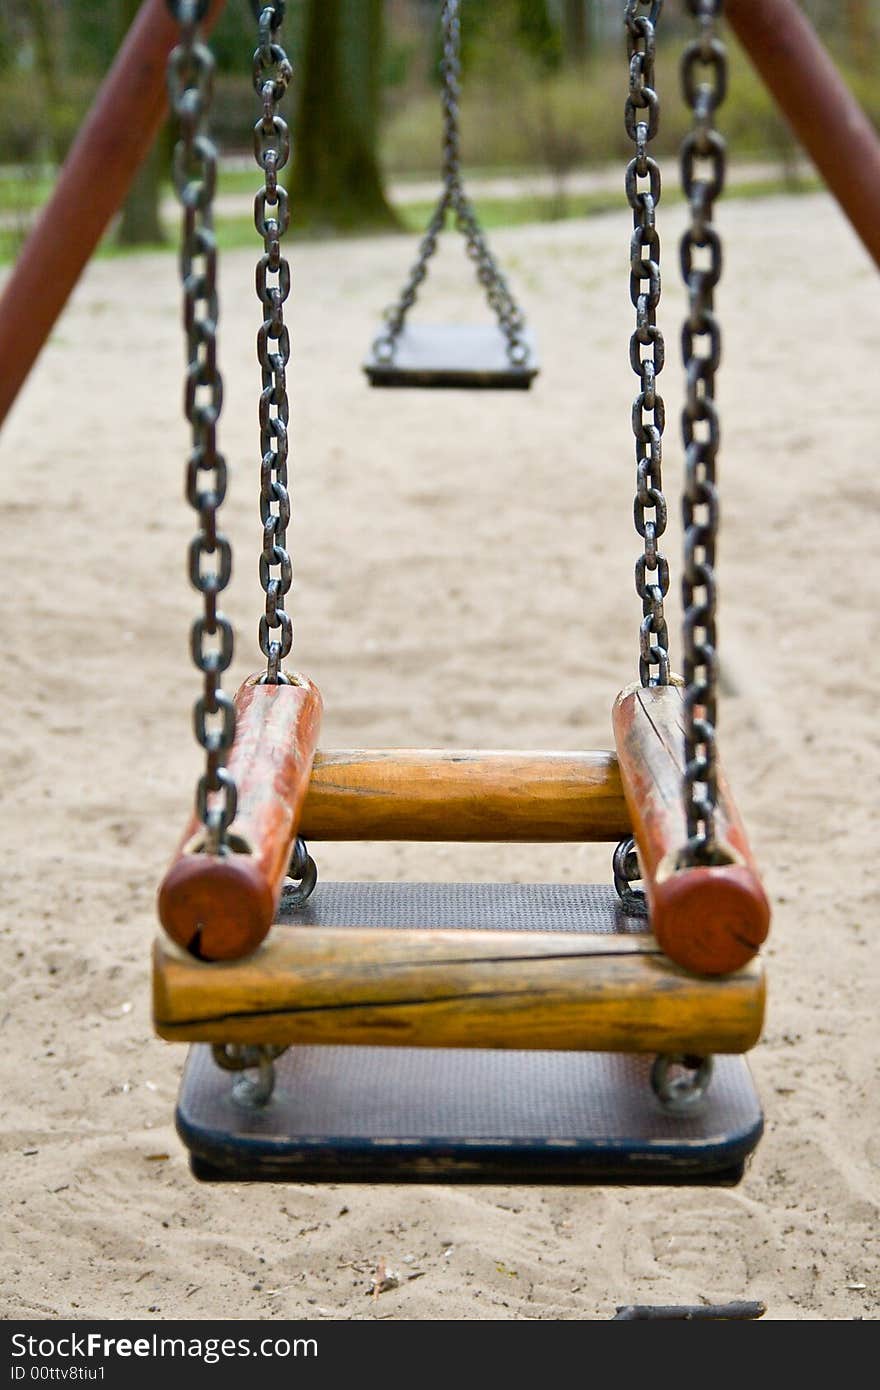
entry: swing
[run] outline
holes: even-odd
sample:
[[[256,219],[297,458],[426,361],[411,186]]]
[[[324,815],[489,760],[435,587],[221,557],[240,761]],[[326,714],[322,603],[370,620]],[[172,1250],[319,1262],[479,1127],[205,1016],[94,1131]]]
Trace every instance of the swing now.
[[[194,1175],[204,1180],[732,1184],[739,1180],[763,1130],[762,1110],[745,1055],[761,1036],[765,972],[758,952],[769,928],[769,906],[716,752],[715,545],[718,521],[715,463],[720,438],[713,393],[721,336],[712,305],[722,255],[711,212],[724,178],[724,146],[712,123],[725,80],[724,49],[715,32],[719,3],[691,0],[702,31],[684,54],[684,90],[695,116],[681,159],[691,218],[681,246],[690,304],[686,323],[684,677],[671,673],[664,605],[670,571],[658,544],[667,524],[661,474],[664,407],[656,386],[665,351],[658,324],[660,171],[647,149],[657,125],[653,29],[661,4],[625,4],[630,76],[625,125],[636,147],[625,181],[633,215],[630,290],[637,317],[629,356],[640,383],[633,413],[637,465],[636,528],[644,544],[635,577],[642,603],[639,680],[617,696],[612,714],[616,752],[318,750],[322,697],[308,677],[283,669],[293,641],[285,600],[290,584],[285,301],[291,276],[279,242],[286,225],[286,198],[276,179],[288,152],[287,128],[276,109],[291,71],[279,39],[283,4],[268,4],[260,14],[254,81],[264,103],[255,145],[265,181],[256,201],[264,248],[256,279],[265,316],[259,333],[263,614],[259,634],[266,670],[247,678],[232,701],[220,685],[232,658],[232,628],[217,606],[231,571],[230,545],[217,527],[226,474],[215,436],[222,389],[216,363],[216,264],[210,208],[216,153],[204,129],[211,59],[185,0],[168,0],[181,22],[181,40],[170,61],[170,94],[182,128],[174,168],[185,215],[182,268],[188,349],[186,412],[194,433],[186,486],[200,524],[190,550],[190,575],[205,604],[193,627],[192,653],[205,682],[194,724],[206,757],[193,814],[159,890],[160,934],[153,949],[154,1021],[159,1037],[190,1044],[175,1120]],[[322,840],[394,840],[613,843],[613,885],[320,883],[307,844]]]
[[[442,64],[444,136],[443,145],[443,188],[421,243],[418,257],[397,303],[386,312],[384,326],[374,340],[363,368],[372,387],[457,387],[473,389],[528,389],[539,370],[533,336],[492,254],[463,184],[459,156],[460,35],[459,0],[443,0],[441,11],[443,42]],[[497,326],[474,324],[411,324],[407,320],[450,212],[463,236],[480,285],[497,320]]]

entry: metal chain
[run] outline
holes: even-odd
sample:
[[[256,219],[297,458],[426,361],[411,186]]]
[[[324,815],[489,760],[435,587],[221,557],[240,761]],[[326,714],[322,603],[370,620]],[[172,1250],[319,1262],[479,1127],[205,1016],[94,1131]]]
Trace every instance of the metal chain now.
[[[682,863],[708,863],[716,856],[714,820],[717,800],[716,729],[717,668],[715,555],[719,515],[715,468],[721,434],[715,400],[715,376],[721,356],[721,330],[714,313],[714,290],[721,276],[722,250],[719,236],[712,223],[713,204],[725,183],[726,147],[721,135],[713,128],[714,113],[725,97],[727,81],[726,49],[715,31],[723,8],[721,0],[688,0],[688,8],[698,22],[699,35],[686,49],[681,68],[683,97],[693,112],[693,129],[684,139],[681,155],[682,186],[690,208],[690,223],[680,242],[681,266],[689,297],[689,310],[681,336],[686,378],[686,397],[682,415],[685,462],[683,521],[685,533],[682,589],[684,613],[683,644],[685,769],[684,792],[688,837]]]
[[[474,263],[478,281],[482,286],[507,341],[509,359],[517,365],[527,360],[528,350],[522,339],[524,319],[498,266],[490,252],[471,203],[465,193],[461,176],[459,118],[461,80],[459,0],[445,0],[441,15],[443,31],[443,58],[442,62],[444,130],[443,135],[443,179],[456,220],[456,227],[465,236],[468,255]]]
[[[429,261],[434,254],[449,211],[454,214],[456,227],[465,237],[468,255],[474,264],[475,272],[506,341],[508,359],[513,365],[521,366],[528,360],[529,348],[524,338],[525,320],[499,267],[490,251],[473,207],[464,190],[460,165],[459,107],[460,97],[460,35],[459,0],[443,0],[441,11],[443,50],[441,69],[443,84],[443,189],[420,245],[418,255],[398,301],[385,312],[386,327],[373,344],[373,350],[378,360],[388,362],[393,358],[395,345],[427,273]]]
[[[256,291],[265,315],[256,341],[262,381],[259,409],[261,461],[260,482],[260,512],[263,528],[263,543],[259,566],[260,582],[265,594],[265,611],[259,623],[259,644],[266,661],[265,683],[282,684],[290,681],[281,668],[293,645],[293,623],[284,603],[292,585],[292,561],[287,549],[286,531],[292,514],[288,488],[289,408],[285,371],[290,357],[289,331],[283,319],[283,306],[291,290],[290,266],[281,253],[281,239],[290,222],[288,194],[278,181],[278,173],[288,161],[291,143],[288,125],[275,109],[287,90],[292,74],[291,64],[278,38],[285,7],[276,0],[260,9],[258,20],[258,45],[253,58],[253,84],[262,104],[262,114],[254,128],[254,153],[265,180],[255,199],[255,225],[264,242],[264,252],[256,267]]]
[[[630,364],[640,381],[640,390],[633,403],[632,420],[637,468],[633,512],[636,531],[643,541],[643,552],[635,566],[635,588],[643,604],[639,638],[639,676],[643,686],[669,684],[670,671],[664,601],[669,588],[669,564],[657,545],[667,526],[668,510],[662,487],[662,436],[665,424],[665,405],[657,390],[657,378],[665,362],[665,341],[656,319],[661,294],[660,241],[654,218],[661,196],[661,175],[658,163],[648,154],[648,145],[658,131],[660,107],[654,86],[656,38],[655,29],[663,8],[663,0],[626,0],[624,18],[629,66],[629,89],[624,110],[625,130],[637,149],[625,172],[625,192],[633,214],[633,231],[630,243],[630,297],[636,312],[636,326],[629,343]],[[632,886],[641,876],[634,839],[627,837],[616,846],[612,862],[614,884],[626,915],[648,915],[645,892]]]
[[[258,43],[253,60],[253,83],[262,104],[262,113],[254,128],[254,157],[265,179],[255,198],[255,227],[263,238],[264,252],[256,266],[255,289],[265,315],[257,337],[257,355],[261,370],[259,413],[261,462],[260,469],[260,513],[263,529],[263,542],[259,565],[260,582],[265,594],[265,610],[259,624],[259,644],[267,663],[263,684],[289,684],[296,681],[281,669],[293,646],[293,624],[285,603],[293,582],[292,560],[287,548],[287,530],[291,517],[288,471],[289,443],[289,403],[286,386],[286,370],[290,357],[290,333],[284,322],[283,307],[291,292],[291,269],[281,250],[281,240],[291,222],[287,190],[278,182],[278,172],[287,164],[292,146],[288,125],[276,110],[292,79],[292,66],[279,38],[285,14],[285,0],[273,0],[266,4],[250,0],[258,25]],[[287,902],[303,905],[317,883],[317,870],[304,841],[296,838],[289,873],[298,883],[287,890]]]
[[[183,211],[181,263],[187,355],[184,409],[192,430],[192,446],[187,466],[185,495],[198,514],[199,528],[189,547],[189,573],[192,584],[204,597],[204,611],[191,628],[191,650],[194,663],[204,677],[203,692],[194,707],[194,733],[206,756],[205,770],[197,783],[196,810],[206,829],[206,851],[220,855],[227,848],[228,828],[236,816],[236,784],[224,766],[236,732],[233,700],[221,690],[221,677],[232,661],[234,637],[231,624],[218,608],[218,597],[230,580],[232,564],[231,545],[218,528],[218,513],[227,488],[227,464],[217,448],[217,424],[222,404],[222,379],[217,366],[218,295],[216,281],[217,264],[212,205],[216,182],[217,152],[205,129],[212,96],[214,63],[210,50],[200,41],[198,24],[207,7],[206,0],[168,0],[168,7],[181,26],[180,42],[170,54],[168,66],[168,95],[180,129],[173,160],[174,183]]]
[[[659,126],[659,101],[654,87],[655,31],[664,0],[628,0],[625,11],[630,90],[625,105],[625,130],[636,146],[636,154],[628,165],[625,177],[626,196],[633,211],[633,232],[630,245],[630,296],[636,311],[636,327],[630,339],[630,364],[640,379],[640,389],[631,409],[637,466],[637,489],[634,501],[634,523],[644,547],[635,567],[636,590],[642,601],[639,671],[642,686],[668,684],[669,680],[668,632],[663,603],[669,588],[669,566],[657,543],[667,528],[667,504],[662,488],[662,438],[665,422],[665,405],[657,390],[657,378],[665,363],[665,341],[655,319],[661,293],[660,242],[654,219],[661,195],[661,176],[658,164],[647,152]]]
[[[385,312],[386,327],[373,343],[373,352],[379,362],[390,362],[394,355],[396,341],[402,331],[408,311],[416,301],[418,290],[427,276],[428,262],[435,252],[439,235],[443,231],[450,202],[448,191],[445,189],[435,209],[419,247],[419,252],[398,302]]]

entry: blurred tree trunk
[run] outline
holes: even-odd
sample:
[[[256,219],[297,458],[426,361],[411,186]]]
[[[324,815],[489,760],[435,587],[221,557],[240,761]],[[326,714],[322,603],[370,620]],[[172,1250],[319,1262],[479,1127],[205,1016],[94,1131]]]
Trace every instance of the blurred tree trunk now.
[[[120,244],[131,245],[157,244],[166,240],[161,220],[161,197],[164,173],[167,162],[164,152],[164,127],[136,174],[123,207],[117,231],[117,238]]]
[[[875,52],[875,39],[871,9],[871,0],[847,0],[844,7],[847,28],[849,48],[853,65],[862,72],[868,72],[873,67]]]
[[[562,49],[562,37],[558,24],[554,23],[546,0],[517,0],[518,29],[521,43],[524,49],[531,54],[547,69],[552,69],[558,66],[563,56]]]
[[[0,3],[0,73],[4,72],[12,65],[13,51],[13,42],[11,33],[8,13],[4,6]]]
[[[301,77],[295,123],[295,156],[290,181],[292,217],[301,225],[348,231],[360,227],[396,227],[400,225],[384,191],[378,156],[383,20],[383,0],[305,0]]]
[[[169,153],[166,121],[162,127],[147,156],[137,171],[122,209],[122,215],[116,232],[118,243],[125,245],[154,245],[164,241],[160,210],[163,179],[167,171]],[[141,5],[141,0],[120,0],[117,22],[117,43],[121,44]]]
[[[563,44],[564,56],[567,63],[580,64],[584,62],[590,47],[590,28],[588,14],[588,0],[563,0],[562,18],[563,22]],[[589,0],[590,8],[593,0]]]
[[[45,95],[45,106],[48,116],[45,127],[46,154],[50,160],[59,161],[63,155],[57,127],[57,115],[63,103],[63,90],[57,16],[53,0],[25,0],[25,11],[34,44],[36,62],[40,85]]]

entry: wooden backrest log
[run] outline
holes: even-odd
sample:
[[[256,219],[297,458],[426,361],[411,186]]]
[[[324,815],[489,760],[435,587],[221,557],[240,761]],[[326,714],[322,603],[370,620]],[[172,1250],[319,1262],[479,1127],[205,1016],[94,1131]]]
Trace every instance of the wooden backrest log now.
[[[630,834],[630,823],[615,755],[604,752],[505,751],[390,749],[320,751],[316,754],[299,832],[307,839],[518,842],[530,843],[608,841]]]
[[[234,824],[235,842],[246,852],[228,852],[220,857],[205,852],[205,829],[196,816],[191,819],[159,891],[159,914],[162,925],[175,942],[204,960],[225,960],[245,956],[263,940],[273,922],[298,830],[320,725],[322,702],[317,687],[303,677],[296,677],[297,684],[273,685],[259,683],[259,677],[250,677],[236,693],[236,735],[227,766],[236,783],[238,803]]]
[[[719,854],[729,862],[695,867],[679,867],[678,858],[688,838],[683,796],[684,740],[682,687],[676,683],[664,686],[630,687],[617,696],[612,715],[622,783],[630,813],[649,905],[652,929],[661,948],[673,960],[691,970],[706,974],[724,974],[739,968],[755,956],[769,929],[770,910],[741,820],[723,773],[719,771],[716,822]]]

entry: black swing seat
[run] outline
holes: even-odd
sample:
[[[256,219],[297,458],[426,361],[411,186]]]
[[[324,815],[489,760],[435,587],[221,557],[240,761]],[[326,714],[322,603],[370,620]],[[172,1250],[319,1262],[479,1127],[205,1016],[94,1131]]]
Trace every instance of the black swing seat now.
[[[370,384],[379,387],[455,388],[474,389],[528,389],[539,370],[534,338],[527,330],[522,335],[522,343],[529,350],[523,362],[512,362],[508,356],[506,339],[496,324],[428,324],[406,324],[396,339],[392,356],[386,360],[373,348],[363,365]]]
[[[679,1115],[663,1109],[649,1082],[653,1056],[620,1052],[360,1045],[350,1045],[292,1045],[276,1062],[275,1092],[263,1107],[241,1102],[234,1093],[231,1074],[217,1065],[207,1041],[190,1047],[175,1119],[195,1177],[206,1181],[552,1183],[732,1185],[739,1181],[764,1128],[760,1101],[743,1055],[716,1055],[712,1078],[699,1108]],[[283,940],[284,926],[351,928],[462,928],[600,935],[599,954],[630,956],[645,938],[645,922],[623,916],[613,888],[538,884],[327,884],[319,884],[305,908],[292,911],[283,901],[275,933]],[[222,990],[212,1018],[202,1013],[204,1028],[222,1028]],[[192,964],[220,980],[236,963],[207,966]],[[682,972],[672,966],[660,989],[673,989]],[[163,1036],[193,1036],[193,1030],[162,1028]]]

